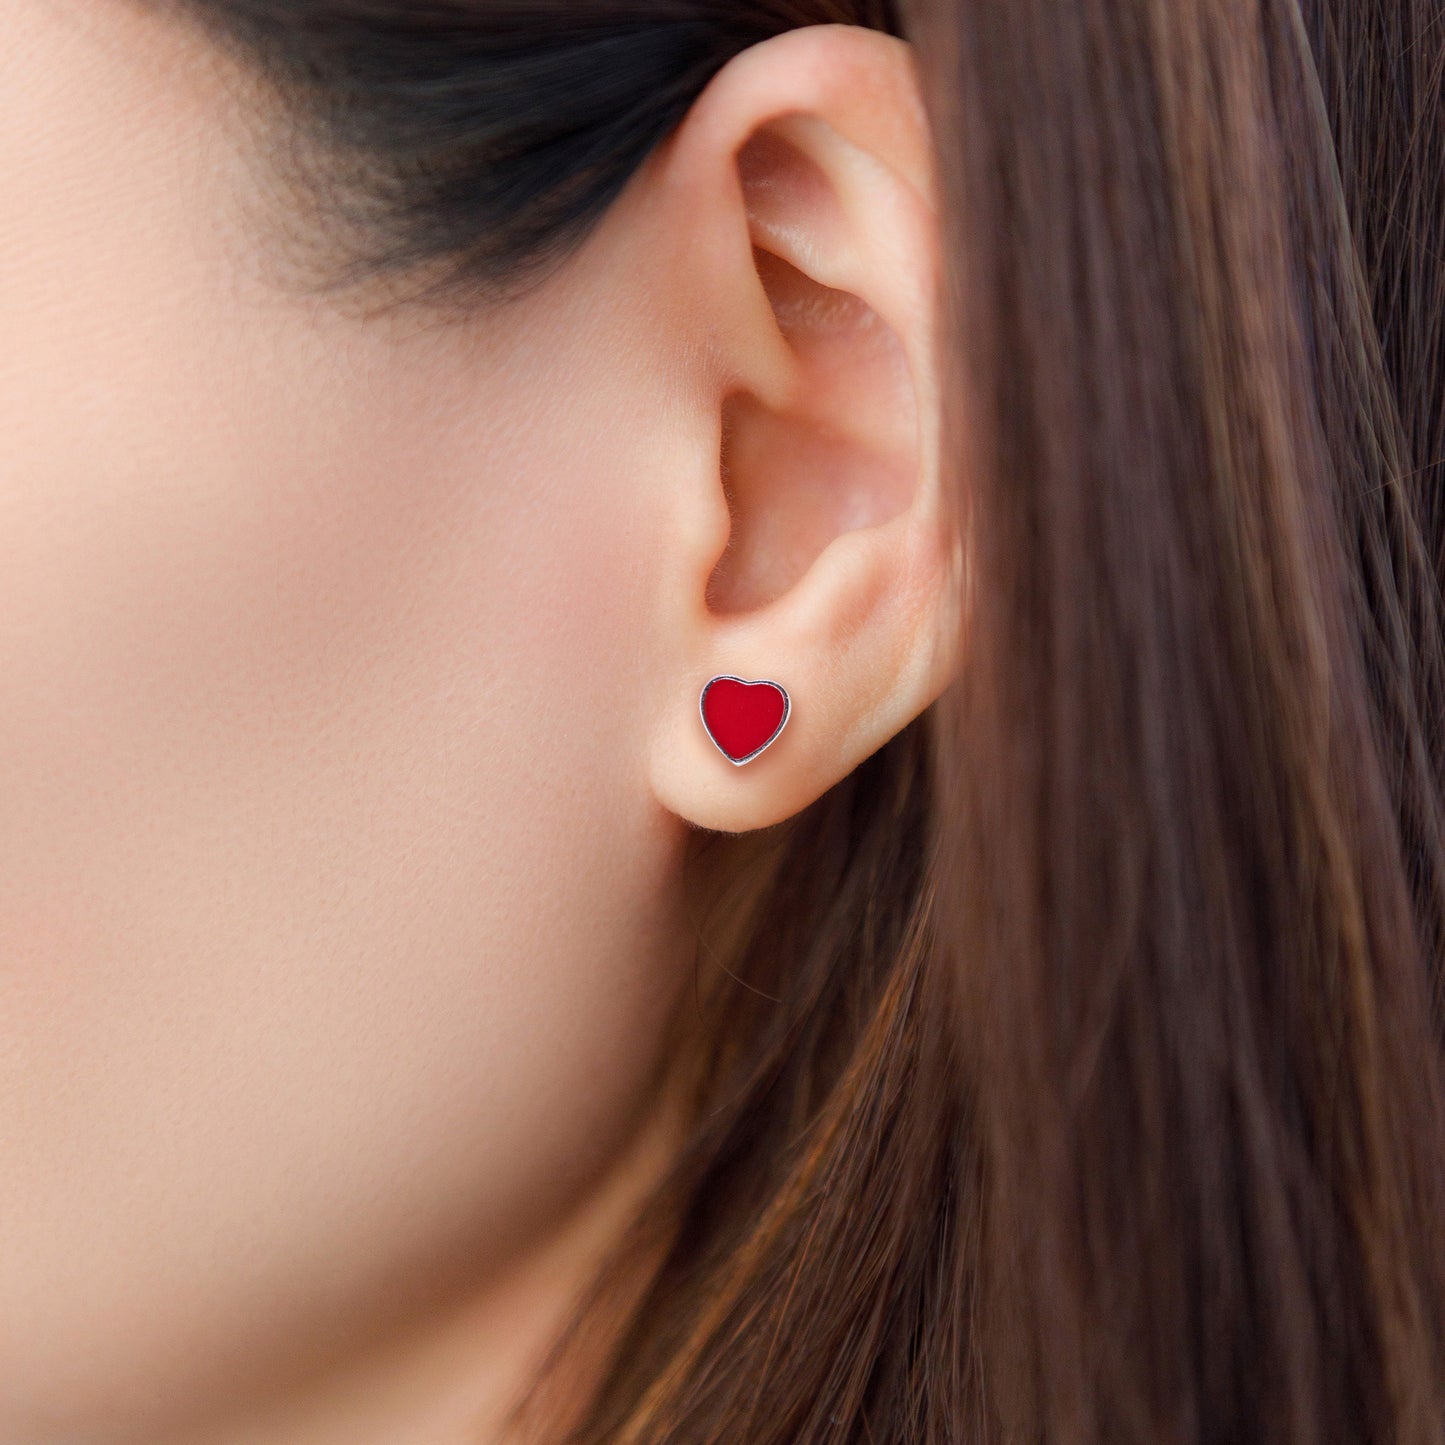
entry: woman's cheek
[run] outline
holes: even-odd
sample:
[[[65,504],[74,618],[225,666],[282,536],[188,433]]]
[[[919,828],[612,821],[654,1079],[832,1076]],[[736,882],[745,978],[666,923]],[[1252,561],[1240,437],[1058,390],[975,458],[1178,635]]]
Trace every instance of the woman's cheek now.
[[[649,520],[635,478],[667,442],[615,427],[605,378],[619,361],[599,344],[571,354],[545,324],[474,341],[397,336],[258,297],[225,281],[220,260],[171,235],[144,186],[116,190],[108,235],[135,227],[135,269],[99,276],[76,251],[24,247],[30,269],[0,301],[8,336],[43,338],[44,367],[0,391],[0,1132],[0,1396],[11,1419],[41,1421],[57,1400],[82,1425],[147,1385],[178,1403],[320,1358],[437,1292],[465,1287],[551,1224],[623,1143],[642,1106],[686,967],[675,955],[677,830],[650,805],[637,766],[648,720]],[[592,386],[557,386],[547,362],[594,375]],[[164,203],[187,232],[184,193]]]

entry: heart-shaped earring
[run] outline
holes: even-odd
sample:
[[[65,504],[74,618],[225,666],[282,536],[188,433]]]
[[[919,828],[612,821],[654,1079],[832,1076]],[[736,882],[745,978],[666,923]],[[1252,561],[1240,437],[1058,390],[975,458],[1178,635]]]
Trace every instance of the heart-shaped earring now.
[[[713,677],[703,687],[700,699],[700,714],[707,734],[723,755],[734,765],[741,765],[757,757],[778,737],[789,717],[791,704],[788,694],[782,686],[770,680],[748,680],[726,675]]]

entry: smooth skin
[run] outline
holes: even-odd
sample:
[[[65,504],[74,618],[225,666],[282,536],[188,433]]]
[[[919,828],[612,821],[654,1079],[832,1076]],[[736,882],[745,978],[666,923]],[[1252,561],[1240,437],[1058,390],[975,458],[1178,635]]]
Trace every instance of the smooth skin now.
[[[0,1439],[8,1445],[337,1445],[486,1443],[598,1257],[675,1148],[680,1123],[665,1068],[691,1005],[695,948],[683,867],[700,828],[748,833],[799,811],[930,704],[954,669],[961,555],[941,502],[933,309],[939,257],[927,131],[908,50],[891,38],[835,26],[795,32],[752,48],[723,70],[572,261],[525,299],[443,324],[290,286],[288,192],[269,181],[249,83],[187,26],[124,0],[0,0],[0,915]],[[697,694],[713,673],[778,677],[794,698],[788,730],[755,764],[732,768],[700,729]]]

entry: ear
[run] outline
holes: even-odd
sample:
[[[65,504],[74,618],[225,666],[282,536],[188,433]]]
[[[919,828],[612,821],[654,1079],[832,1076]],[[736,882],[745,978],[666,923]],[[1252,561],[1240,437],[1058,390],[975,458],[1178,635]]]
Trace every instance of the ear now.
[[[707,456],[669,494],[670,573],[661,595],[664,650],[649,763],[651,787],[666,809],[703,828],[736,832],[777,824],[818,797],[927,707],[948,681],[956,652],[961,554],[941,492],[939,466],[940,385],[934,332],[940,245],[934,204],[930,137],[907,45],[863,28],[829,25],[795,30],[755,45],[718,72],[659,157],[653,177],[671,243],[662,264],[682,273],[696,353],[707,357],[704,400],[712,415]],[[709,738],[700,713],[701,689],[715,675],[775,680],[790,694],[791,710],[774,743],[740,767]]]

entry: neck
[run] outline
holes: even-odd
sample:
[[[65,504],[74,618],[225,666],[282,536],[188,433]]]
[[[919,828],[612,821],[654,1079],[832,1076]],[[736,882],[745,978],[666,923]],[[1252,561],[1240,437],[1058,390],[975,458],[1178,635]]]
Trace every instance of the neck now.
[[[595,1350],[569,1362],[566,1378],[549,1386],[546,1398],[547,1436],[511,1430],[510,1417],[606,1256],[671,1160],[680,1141],[681,1123],[677,1108],[664,1103],[647,1121],[603,1179],[553,1234],[460,1306],[416,1324],[403,1335],[339,1364],[323,1377],[176,1440],[171,1445],[494,1445],[555,1437],[559,1421],[570,1419],[585,1401],[601,1362]],[[589,1340],[602,1344],[608,1328],[595,1332],[589,1319]]]

